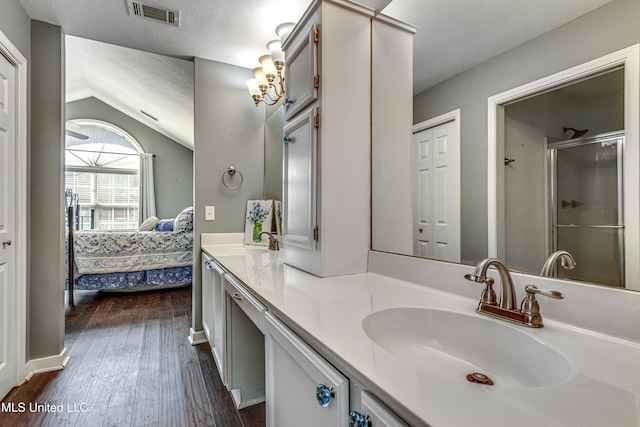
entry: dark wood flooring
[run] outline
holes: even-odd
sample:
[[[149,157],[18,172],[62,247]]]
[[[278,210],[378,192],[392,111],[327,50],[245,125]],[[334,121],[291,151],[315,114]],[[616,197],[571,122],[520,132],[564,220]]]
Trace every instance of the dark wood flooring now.
[[[208,344],[191,346],[187,340],[191,323],[191,287],[177,289],[131,293],[106,293],[76,290],[76,307],[66,310],[66,331],[65,344],[69,351],[70,361],[64,370],[34,375],[28,382],[12,390],[2,402],[6,409],[0,413],[0,426],[159,426],[261,427],[265,425],[264,403],[237,412],[230,395],[221,382]],[[34,404],[62,406],[63,412],[43,411],[32,411]],[[17,411],[23,403],[25,412],[6,412],[7,403],[14,403]]]

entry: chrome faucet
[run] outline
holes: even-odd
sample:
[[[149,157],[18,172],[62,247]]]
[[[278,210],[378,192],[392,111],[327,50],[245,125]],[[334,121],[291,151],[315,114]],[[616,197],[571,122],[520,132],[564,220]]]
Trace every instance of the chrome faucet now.
[[[514,286],[509,271],[505,265],[497,259],[493,258],[487,258],[478,263],[473,273],[464,276],[468,280],[486,284],[485,292],[483,290],[482,301],[492,305],[496,305],[495,293],[492,288],[494,281],[486,276],[488,268],[493,265],[497,270],[500,276],[501,284],[501,297],[499,301],[499,307],[509,310],[516,309],[516,300]]]
[[[543,327],[542,317],[539,312],[539,305],[535,298],[536,293],[552,298],[563,299],[565,295],[558,291],[538,289],[535,285],[528,285],[524,288],[527,294],[522,303],[519,310],[516,305],[516,296],[513,282],[508,269],[503,263],[494,258],[487,258],[478,263],[473,273],[465,275],[465,279],[479,283],[485,284],[476,312],[534,328]],[[487,270],[494,265],[499,274],[501,282],[501,293],[499,303],[492,287],[494,283],[493,279],[487,276]]]
[[[269,239],[269,250],[279,251],[279,242],[272,234],[272,233],[266,231],[262,231],[264,232],[259,233],[257,237],[261,239],[263,234],[264,234],[268,235]]]
[[[561,259],[561,264],[564,268],[568,270],[572,270],[576,266],[576,262],[571,254],[565,250],[560,250],[553,253],[549,256],[545,262],[541,271],[540,275],[546,277],[553,277],[554,269],[558,259]]]

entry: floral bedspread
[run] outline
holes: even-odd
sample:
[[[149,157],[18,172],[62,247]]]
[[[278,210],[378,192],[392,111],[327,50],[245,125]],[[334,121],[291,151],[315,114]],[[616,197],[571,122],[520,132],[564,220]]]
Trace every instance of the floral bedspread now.
[[[74,261],[76,270],[80,274],[97,274],[117,272],[127,272],[193,265],[193,232],[124,231],[97,231],[78,231],[74,233]]]

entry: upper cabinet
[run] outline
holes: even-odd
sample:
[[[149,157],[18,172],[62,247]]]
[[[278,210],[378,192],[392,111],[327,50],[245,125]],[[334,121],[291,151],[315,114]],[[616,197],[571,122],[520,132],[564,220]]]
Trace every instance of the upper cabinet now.
[[[285,119],[289,119],[299,112],[305,107],[317,99],[320,79],[318,72],[318,54],[319,32],[317,23],[311,23],[306,33],[303,33],[297,43],[288,50],[286,54],[287,73],[285,81],[285,90],[286,96],[284,104],[285,112]]]
[[[284,43],[286,70],[284,185],[283,201],[284,215],[284,247],[285,263],[320,277],[366,272],[371,235],[371,147],[377,138],[391,138],[400,147],[411,147],[412,113],[412,38],[415,28],[381,15],[374,16],[373,10],[349,1],[315,0],[310,6]],[[371,84],[384,82],[381,93]]]

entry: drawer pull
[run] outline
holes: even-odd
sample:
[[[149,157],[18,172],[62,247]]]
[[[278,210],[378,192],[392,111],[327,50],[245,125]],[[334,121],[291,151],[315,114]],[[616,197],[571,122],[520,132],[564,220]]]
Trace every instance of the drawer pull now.
[[[318,384],[316,388],[316,398],[320,406],[325,408],[329,405],[331,401],[335,396],[335,392],[333,388],[322,384]]]
[[[232,293],[232,298],[234,298],[234,299],[239,301],[242,300],[242,295],[240,293],[236,292],[233,295]]]
[[[368,414],[362,415],[356,411],[352,411],[349,415],[349,427],[372,427],[372,420]]]

